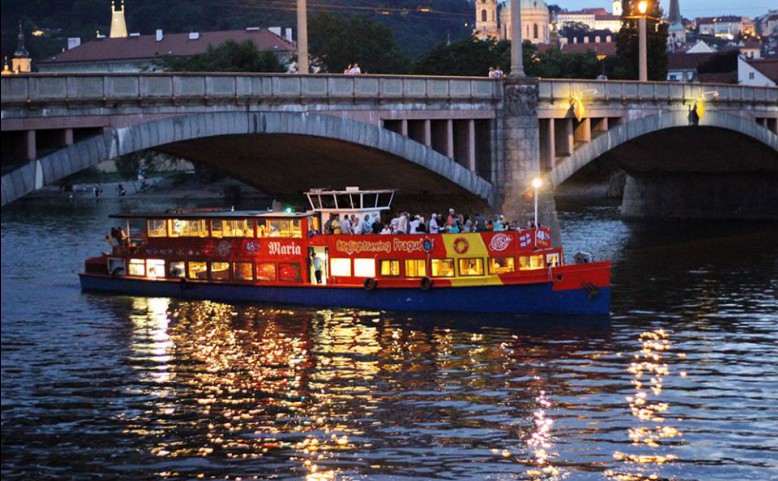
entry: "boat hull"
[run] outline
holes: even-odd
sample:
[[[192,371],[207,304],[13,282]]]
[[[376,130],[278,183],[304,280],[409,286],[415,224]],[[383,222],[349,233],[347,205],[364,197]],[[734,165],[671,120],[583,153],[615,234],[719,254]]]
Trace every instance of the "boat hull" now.
[[[349,307],[379,310],[395,310],[429,312],[472,312],[518,314],[583,315],[604,315],[609,313],[610,287],[555,290],[551,282],[519,284],[449,287],[436,287],[426,290],[418,288],[378,288],[370,290],[355,286],[266,286],[226,283],[204,283],[175,280],[144,279],[81,273],[80,277],[82,290],[92,292],[118,293],[151,297],[171,297],[187,299],[203,299],[232,302],[255,302],[330,307]]]

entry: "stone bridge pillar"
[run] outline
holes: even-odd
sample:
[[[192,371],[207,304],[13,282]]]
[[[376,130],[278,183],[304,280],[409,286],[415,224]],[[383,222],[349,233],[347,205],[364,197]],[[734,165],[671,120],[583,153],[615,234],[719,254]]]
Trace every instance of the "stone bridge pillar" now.
[[[538,79],[513,80],[508,78],[503,85],[505,89],[502,128],[502,168],[497,171],[502,174],[499,183],[499,200],[496,204],[507,219],[519,221],[521,227],[534,218],[534,192],[532,186],[532,179],[541,175],[541,166],[540,125],[537,112],[538,94]],[[560,244],[559,226],[552,189],[547,181],[539,191],[538,223],[553,228],[555,246]]]

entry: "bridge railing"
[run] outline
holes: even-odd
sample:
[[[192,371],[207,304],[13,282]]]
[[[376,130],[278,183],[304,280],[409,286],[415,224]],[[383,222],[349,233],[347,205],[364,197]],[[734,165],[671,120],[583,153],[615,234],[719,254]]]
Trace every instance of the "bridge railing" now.
[[[492,79],[472,77],[435,77],[360,75],[222,74],[188,74],[141,73],[137,74],[36,74],[5,76],[0,79],[0,90],[3,106],[39,104],[59,104],[104,102],[110,104],[129,101],[172,102],[268,101],[272,102],[303,101],[344,101],[351,100],[384,102],[418,100],[495,102],[502,98],[502,84]]]
[[[555,79],[539,81],[539,101],[553,103],[578,98],[593,103],[624,102],[643,102],[647,101],[690,104],[702,98],[713,103],[735,103],[752,104],[776,107],[778,103],[778,88],[770,87],[759,87],[724,84],[704,84],[656,82],[576,80]]]

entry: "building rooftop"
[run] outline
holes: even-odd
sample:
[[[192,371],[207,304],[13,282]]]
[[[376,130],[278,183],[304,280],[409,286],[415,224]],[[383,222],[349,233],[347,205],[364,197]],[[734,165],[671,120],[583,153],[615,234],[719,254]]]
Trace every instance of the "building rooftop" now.
[[[184,33],[164,34],[159,42],[156,35],[132,35],[122,38],[98,38],[39,62],[41,64],[69,63],[118,60],[152,59],[163,55],[182,56],[190,56],[205,53],[210,45],[215,47],[228,40],[233,40],[239,43],[251,39],[260,51],[273,50],[280,54],[290,54],[296,52],[296,44],[264,28],[194,33]]]
[[[767,59],[761,59],[745,60],[749,65],[761,73],[774,82],[778,83],[778,58],[771,58]]]

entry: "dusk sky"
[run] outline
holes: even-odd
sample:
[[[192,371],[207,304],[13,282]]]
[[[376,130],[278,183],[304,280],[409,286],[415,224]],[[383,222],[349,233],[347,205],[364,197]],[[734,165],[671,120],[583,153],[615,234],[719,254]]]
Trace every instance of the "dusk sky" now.
[[[722,15],[740,15],[752,18],[763,15],[767,12],[769,8],[778,9],[778,3],[774,0],[680,0],[680,8],[682,16],[689,19]],[[570,10],[577,10],[583,8],[602,7],[610,11],[612,3],[610,0],[545,0],[549,4],[557,4],[561,7]],[[669,9],[670,0],[661,0],[660,3],[666,14]]]

